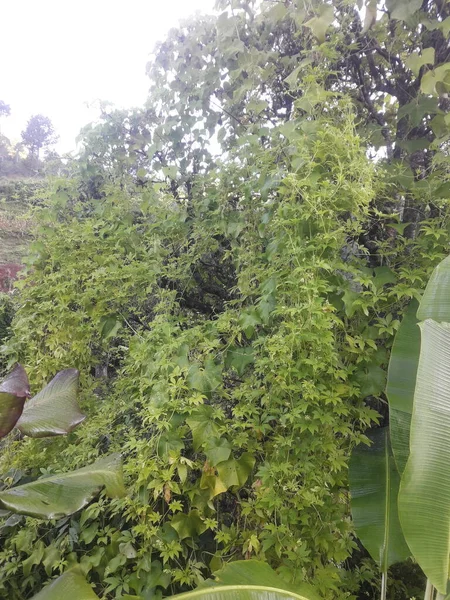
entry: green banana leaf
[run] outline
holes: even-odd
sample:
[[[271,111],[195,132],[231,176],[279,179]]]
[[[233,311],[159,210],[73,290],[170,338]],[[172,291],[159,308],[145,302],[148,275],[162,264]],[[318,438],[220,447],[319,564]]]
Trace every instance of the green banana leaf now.
[[[49,384],[40,392],[25,404],[22,415],[16,425],[22,433],[31,437],[43,437],[67,434],[85,419],[85,415],[81,414],[77,401],[79,373],[76,369],[66,369],[59,372]]]
[[[223,583],[230,580],[230,584],[219,585],[215,582],[208,581],[214,587],[200,588],[193,591],[173,596],[175,598],[197,598],[201,600],[312,600],[318,597],[311,587],[312,594],[305,595],[292,591],[268,585],[268,581],[275,583],[285,585],[271,568],[265,563],[258,561],[237,561],[225,566],[222,570],[217,572],[217,577],[221,573],[220,579]],[[63,599],[78,600],[98,600],[98,597],[86,581],[80,567],[74,567],[59,577],[35,596],[31,600],[59,600]],[[242,581],[251,580],[259,576],[267,583],[258,585],[246,584]],[[127,596],[123,598],[141,598],[138,596]]]
[[[230,585],[261,585],[269,587],[282,589],[306,596],[310,600],[320,600],[320,597],[311,585],[303,582],[292,584],[287,583],[266,563],[256,560],[241,560],[228,563],[221,569],[214,572],[214,579],[208,579],[199,586],[200,590],[205,588]]]
[[[0,492],[0,507],[17,513],[39,518],[50,519],[57,519],[72,514],[85,506],[104,488],[107,495],[111,497],[120,497],[125,495],[122,471],[121,459],[119,454],[114,454],[107,457],[100,459],[91,465],[68,473],[63,473],[39,479],[35,481]]]
[[[9,375],[3,381],[0,386],[0,438],[4,437],[13,429],[21,415],[24,407],[25,400],[30,394],[29,384],[27,375],[22,365],[17,364]]]
[[[421,321],[428,319],[432,319],[438,322],[450,322],[450,256],[442,261],[434,270],[429,280],[422,298],[417,314],[417,318]]]
[[[173,596],[173,598],[191,600],[285,600],[310,600],[306,597],[286,590],[258,585],[231,585],[229,586],[221,586],[204,589],[197,589],[193,591]]]
[[[74,567],[60,576],[38,593],[30,600],[100,600],[94,592],[86,580],[80,568]]]
[[[416,300],[412,300],[408,307],[394,340],[389,365],[386,393],[389,401],[389,416],[391,445],[399,473],[403,473],[409,454],[409,435],[420,349],[420,331],[416,315],[419,304]]]
[[[199,589],[171,597],[178,598],[205,600],[311,600],[306,597],[292,592],[267,586],[237,585],[215,587],[203,590]],[[98,596],[94,593],[79,570],[74,568],[61,576],[31,599],[34,600],[98,600]],[[135,598],[132,596],[124,596],[128,598]]]
[[[399,496],[399,515],[405,537],[413,555],[429,580],[441,594],[445,594],[449,577],[450,521],[450,323],[436,323],[429,319],[420,324],[421,334],[421,350],[418,368],[410,435],[410,455],[402,479]]]
[[[349,473],[352,515],[357,535],[365,547],[384,573],[391,564],[405,560],[411,555],[403,536],[398,516],[397,505],[397,497],[399,488],[400,478],[390,446],[389,437],[389,427],[372,430],[367,436],[373,441],[371,447],[363,446],[356,447],[352,454],[349,466]]]

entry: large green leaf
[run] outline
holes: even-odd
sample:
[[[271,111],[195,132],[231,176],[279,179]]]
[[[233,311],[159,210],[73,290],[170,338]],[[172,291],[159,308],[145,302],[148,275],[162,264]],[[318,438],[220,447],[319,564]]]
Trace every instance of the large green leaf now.
[[[197,536],[204,532],[207,528],[198,511],[196,510],[192,510],[187,514],[180,512],[175,514],[169,524],[177,531],[180,540],[190,537]]]
[[[67,434],[85,419],[85,415],[81,414],[77,401],[79,373],[76,369],[66,369],[59,372],[49,384],[40,392],[25,404],[21,418],[17,421],[17,426],[23,434],[32,437],[43,437]]]
[[[79,567],[74,567],[56,579],[30,600],[98,600],[98,597],[87,582]]]
[[[193,599],[204,600],[285,600],[289,599],[298,600],[309,600],[305,596],[281,589],[267,587],[260,585],[234,585],[230,586],[222,586],[205,589],[197,589],[193,591],[177,595],[172,597],[180,599],[184,598],[187,600]]]
[[[388,0],[386,3],[386,7],[389,12],[392,19],[404,20],[408,20],[416,11],[420,9],[423,0]]]
[[[100,459],[91,465],[68,473],[63,473],[44,478],[0,492],[0,507],[17,513],[45,519],[56,519],[72,514],[85,506],[104,488],[107,495],[111,497],[122,497],[125,493],[120,455],[114,454],[107,457]]]
[[[209,579],[199,586],[200,588],[230,585],[263,585],[272,588],[282,589],[306,596],[311,600],[320,600],[320,597],[311,585],[301,582],[294,585],[286,583],[268,564],[257,560],[240,560],[228,563],[221,569],[214,573],[214,579]]]
[[[214,438],[217,438],[219,434],[219,427],[216,421],[214,407],[207,405],[201,405],[185,420],[192,432],[194,449],[197,450],[204,444]]]
[[[312,18],[308,21],[303,24],[306,27],[310,28],[313,34],[316,36],[320,43],[324,42],[326,38],[326,32],[328,28],[333,22],[334,18],[334,14],[333,7],[324,3],[320,6],[320,14]]]
[[[360,395],[365,398],[370,395],[379,396],[384,391],[386,383],[386,372],[376,364],[370,364],[365,366],[363,370],[359,371],[355,374],[355,380],[360,386]]]
[[[3,381],[0,386],[0,438],[4,437],[13,429],[21,415],[23,410],[25,400],[30,394],[29,384],[27,375],[22,365],[17,364],[9,375]]]
[[[400,478],[390,446],[389,439],[389,427],[374,429],[368,436],[372,441],[372,446],[358,446],[353,452],[350,462],[349,471],[352,515],[358,537],[384,573],[392,563],[406,560],[410,554],[402,533],[398,516],[397,500]]]
[[[411,424],[410,441],[410,455],[402,479],[399,496],[399,514],[404,534],[413,555],[431,582],[441,593],[445,593],[449,576],[450,530],[450,324],[427,320],[420,324],[421,334],[421,348]]]
[[[438,322],[450,322],[450,256],[442,261],[434,270],[427,285],[417,313],[417,317],[421,322],[428,318]]]
[[[243,486],[246,482],[255,464],[255,459],[252,453],[245,452],[237,459],[232,458],[222,462],[217,465],[217,470],[218,476],[227,488],[234,486]]]
[[[409,454],[409,435],[414,396],[416,377],[420,351],[420,331],[416,315],[419,303],[414,299],[407,309],[395,338],[389,363],[386,393],[389,401],[390,431],[391,443],[398,470],[402,474]]]

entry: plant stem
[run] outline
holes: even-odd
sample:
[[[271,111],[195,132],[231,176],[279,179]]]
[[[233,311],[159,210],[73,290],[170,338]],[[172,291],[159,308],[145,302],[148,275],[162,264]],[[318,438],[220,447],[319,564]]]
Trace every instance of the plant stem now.
[[[442,593],[438,592],[437,591],[436,598],[435,600],[444,600],[446,596],[445,594],[440,594]]]
[[[385,571],[382,572],[381,589],[381,593],[380,600],[386,600],[387,586],[387,572]]]
[[[434,590],[434,588],[429,579],[427,579],[426,588],[424,598],[424,600],[433,600]]]

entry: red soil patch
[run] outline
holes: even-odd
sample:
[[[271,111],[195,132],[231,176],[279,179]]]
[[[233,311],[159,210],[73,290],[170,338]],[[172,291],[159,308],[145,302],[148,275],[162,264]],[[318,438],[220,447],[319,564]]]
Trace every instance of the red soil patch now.
[[[0,265],[0,292],[9,292],[12,290],[13,284],[15,280],[18,276],[18,272],[23,268],[23,265],[15,263],[7,263]]]

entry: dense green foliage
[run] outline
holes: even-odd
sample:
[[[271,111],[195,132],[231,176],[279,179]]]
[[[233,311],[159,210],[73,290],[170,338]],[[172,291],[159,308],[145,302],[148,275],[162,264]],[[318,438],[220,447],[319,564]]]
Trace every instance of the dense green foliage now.
[[[154,85],[146,110],[105,112],[103,122],[84,131],[84,148],[74,177],[52,181],[53,190],[37,216],[38,224],[10,340],[4,350],[10,362],[23,361],[36,387],[66,366],[75,366],[82,374],[82,409],[91,417],[64,440],[6,439],[0,460],[3,485],[84,466],[106,453],[122,451],[129,495],[112,501],[103,497],[70,518],[42,523],[32,518],[5,521],[1,529],[0,595],[18,600],[37,592],[47,579],[77,562],[105,599],[136,593],[146,599],[190,589],[228,560],[255,557],[269,562],[287,581],[310,580],[325,598],[355,596],[374,568],[360,560],[349,515],[347,471],[350,452],[364,438],[366,427],[386,419],[384,392],[390,345],[407,302],[421,292],[434,266],[448,253],[448,106],[440,94],[449,71],[437,71],[435,89],[420,88],[427,67],[408,69],[417,48],[433,47],[437,65],[444,62],[446,8],[439,2],[423,2],[423,12],[399,1],[369,30],[352,3],[256,3],[220,2],[224,12],[218,17],[201,18],[171,32],[148,67]]]
[[[0,294],[0,342],[2,343],[7,340],[10,334],[10,328],[12,321],[14,313],[13,304],[12,299],[6,294]]]

